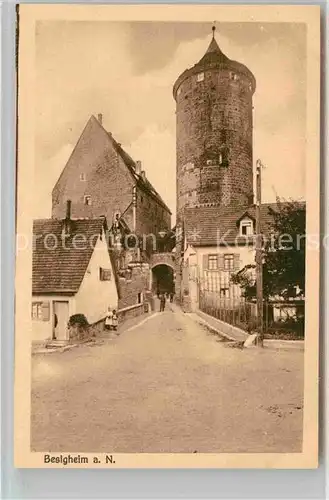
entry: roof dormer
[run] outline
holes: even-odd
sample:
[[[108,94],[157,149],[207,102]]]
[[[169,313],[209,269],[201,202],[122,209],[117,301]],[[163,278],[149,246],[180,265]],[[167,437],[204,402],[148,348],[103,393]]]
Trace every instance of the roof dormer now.
[[[248,236],[252,236],[255,232],[255,219],[247,212],[246,212],[238,219],[237,224],[239,228],[239,235],[244,237]]]

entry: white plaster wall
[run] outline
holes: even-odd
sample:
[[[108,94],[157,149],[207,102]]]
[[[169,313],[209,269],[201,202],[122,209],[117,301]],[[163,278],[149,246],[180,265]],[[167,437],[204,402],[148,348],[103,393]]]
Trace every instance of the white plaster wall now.
[[[103,237],[98,239],[83,280],[79,290],[75,297],[75,313],[80,313],[85,315],[89,323],[93,323],[105,317],[109,306],[117,309],[118,305],[118,296],[113,269],[111,263],[104,233]],[[99,267],[110,269],[112,272],[110,281],[101,281],[99,274]]]
[[[197,264],[199,272],[203,272],[203,256],[207,254],[217,254],[221,255],[228,254],[239,254],[240,264],[240,270],[244,267],[249,264],[255,264],[255,250],[253,246],[227,246],[223,247],[215,246],[210,246],[208,247],[193,247],[196,253],[197,259]]]
[[[239,254],[239,263],[240,261],[239,269],[240,269],[249,264],[255,264],[255,251],[253,247],[243,246],[239,247],[235,246],[217,247],[212,246],[206,247],[198,247],[188,246],[184,253],[184,260],[189,269],[188,278],[188,285],[192,310],[196,310],[198,307],[198,285],[197,283],[203,275],[203,256],[209,254],[217,254],[221,255],[228,254]],[[239,294],[237,289],[235,293]]]
[[[74,297],[68,296],[56,295],[32,295],[31,312],[32,316],[32,302],[50,302],[50,308],[49,321],[37,320],[32,320],[32,341],[43,341],[52,338],[53,326],[53,301],[69,301],[69,316],[75,313],[75,301]]]

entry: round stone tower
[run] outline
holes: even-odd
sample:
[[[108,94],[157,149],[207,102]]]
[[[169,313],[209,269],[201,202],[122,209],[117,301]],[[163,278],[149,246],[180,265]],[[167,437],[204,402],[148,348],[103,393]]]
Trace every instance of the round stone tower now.
[[[176,101],[177,173],[177,211],[178,219],[184,207],[203,206],[226,206],[233,205],[246,206],[252,202],[253,194],[252,125],[252,98],[256,84],[254,76],[246,66],[230,59],[221,51],[215,39],[213,27],[213,36],[207,51],[200,61],[191,68],[184,71],[178,78],[174,85],[173,92]]]

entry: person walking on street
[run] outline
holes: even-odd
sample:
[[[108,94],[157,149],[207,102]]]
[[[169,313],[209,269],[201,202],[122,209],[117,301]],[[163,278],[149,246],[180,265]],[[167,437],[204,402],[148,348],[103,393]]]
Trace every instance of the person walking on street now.
[[[160,312],[163,312],[165,309],[166,298],[164,293],[163,292],[160,296]]]

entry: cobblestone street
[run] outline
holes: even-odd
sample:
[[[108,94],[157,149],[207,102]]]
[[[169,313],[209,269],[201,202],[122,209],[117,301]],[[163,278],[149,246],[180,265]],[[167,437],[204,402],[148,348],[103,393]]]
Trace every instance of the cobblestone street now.
[[[294,350],[251,349],[243,350],[226,347],[204,327],[179,310],[171,310],[169,305],[164,313],[156,313],[112,339],[95,346],[80,346],[61,353],[34,355],[32,359],[32,414],[31,445],[33,451],[75,452],[301,452],[302,431],[303,352]]]

